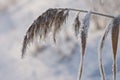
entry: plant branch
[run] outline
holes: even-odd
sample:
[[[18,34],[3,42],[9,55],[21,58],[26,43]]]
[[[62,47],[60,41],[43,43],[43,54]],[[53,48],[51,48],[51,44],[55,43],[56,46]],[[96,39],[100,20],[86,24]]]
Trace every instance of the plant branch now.
[[[60,10],[68,10],[81,12],[85,13],[89,13],[88,12],[87,10],[82,10],[70,8],[57,8]],[[102,16],[110,18],[116,18],[114,16],[101,13],[91,11],[91,14]]]

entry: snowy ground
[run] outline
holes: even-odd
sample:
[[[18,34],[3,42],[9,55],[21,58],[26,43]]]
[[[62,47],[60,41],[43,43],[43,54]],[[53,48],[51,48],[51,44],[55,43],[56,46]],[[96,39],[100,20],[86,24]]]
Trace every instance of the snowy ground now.
[[[80,47],[78,42],[69,35],[67,38],[59,40],[57,45],[57,49],[48,44],[48,46],[44,46],[43,48],[44,50],[39,54],[35,54],[32,56],[27,56],[23,59],[21,59],[21,50],[23,38],[27,29],[33,21],[37,17],[43,12],[47,9],[53,7],[66,7],[79,8],[84,6],[84,4],[78,0],[21,0],[15,4],[12,5],[8,8],[0,11],[0,80],[76,80],[77,76],[77,72],[79,64],[80,56]],[[90,34],[88,38],[87,51],[86,51],[83,75],[83,80],[100,80],[100,75],[99,73],[97,51],[100,39],[101,36],[103,31],[98,31],[100,32],[96,32],[90,33]],[[111,72],[112,64],[112,53],[110,41],[110,36],[109,36],[106,42],[104,50],[103,59],[106,72],[106,76],[108,77],[108,80],[112,80],[112,70]],[[119,47],[118,49],[118,63],[117,80],[120,78],[120,56],[119,51],[120,53]],[[5,1],[1,0],[0,1],[4,5],[6,0]],[[38,53],[36,52],[28,51],[32,53]]]

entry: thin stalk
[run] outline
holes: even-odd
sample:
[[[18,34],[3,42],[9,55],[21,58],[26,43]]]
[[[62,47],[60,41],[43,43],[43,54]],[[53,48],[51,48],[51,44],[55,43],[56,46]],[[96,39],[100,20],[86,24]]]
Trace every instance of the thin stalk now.
[[[85,55],[81,54],[80,66],[79,66],[78,79],[76,80],[81,80],[83,69],[84,57],[84,56]]]
[[[113,80],[116,80],[116,75],[117,67],[116,69],[117,65],[116,62],[116,58],[114,58],[113,63]]]
[[[100,70],[101,80],[105,80],[105,74],[102,62],[102,56],[101,51],[100,49],[98,53],[99,53],[98,59],[99,57],[99,66]]]
[[[91,14],[102,16],[110,18],[116,18],[114,16],[101,13],[91,11]],[[57,8],[60,10],[64,10],[62,9],[68,10],[81,12],[85,13],[89,13],[88,12],[87,10],[82,10],[70,8]]]

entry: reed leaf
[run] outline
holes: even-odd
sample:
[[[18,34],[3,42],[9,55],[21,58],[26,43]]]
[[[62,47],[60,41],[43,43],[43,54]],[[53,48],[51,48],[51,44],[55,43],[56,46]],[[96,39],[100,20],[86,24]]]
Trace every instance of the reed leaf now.
[[[81,28],[80,26],[81,30],[80,28],[81,32],[81,59],[80,64],[79,77],[78,76],[79,80],[81,80],[83,68],[84,58],[85,51],[86,47],[86,43],[88,31],[90,23],[91,11],[89,11],[85,16],[83,20],[82,21]]]
[[[100,45],[98,49],[98,53],[99,65],[101,77],[101,80],[105,80],[105,72],[103,67],[102,58],[102,50],[104,46],[105,40],[108,34],[108,33],[112,27],[111,24],[112,24],[111,21],[110,22],[106,28],[104,33],[100,42]]]
[[[113,22],[112,29],[112,34],[111,39],[112,37],[112,42],[113,56],[113,80],[117,80],[116,79],[117,65],[116,62],[117,50],[118,40],[119,34],[120,20],[120,16],[119,16],[115,17],[115,18]]]
[[[105,74],[102,62],[102,50],[104,46],[105,40],[110,30],[112,29],[112,41],[113,55],[113,60],[115,60],[114,62],[117,63],[115,62],[116,60],[116,57],[115,59],[116,55],[117,48],[118,40],[119,26],[118,28],[120,21],[119,23],[119,18],[117,18],[119,17],[115,18],[111,21],[110,22],[106,28],[101,40],[98,52],[99,61],[100,71],[101,76],[101,80],[105,80]],[[116,71],[116,67],[115,69],[116,65],[115,63],[114,68],[115,71]],[[115,72],[113,71],[114,72],[114,76],[116,76],[116,72]]]

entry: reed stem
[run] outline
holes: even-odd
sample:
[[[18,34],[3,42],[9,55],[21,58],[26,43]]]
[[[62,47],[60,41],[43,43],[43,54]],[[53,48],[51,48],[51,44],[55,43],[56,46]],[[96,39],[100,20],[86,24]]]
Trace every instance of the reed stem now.
[[[60,10],[68,10],[81,12],[85,13],[89,13],[88,12],[87,10],[83,10],[70,8],[57,8]],[[101,13],[91,11],[91,14],[102,16],[110,18],[116,18],[114,16]]]

